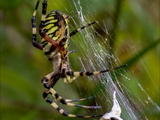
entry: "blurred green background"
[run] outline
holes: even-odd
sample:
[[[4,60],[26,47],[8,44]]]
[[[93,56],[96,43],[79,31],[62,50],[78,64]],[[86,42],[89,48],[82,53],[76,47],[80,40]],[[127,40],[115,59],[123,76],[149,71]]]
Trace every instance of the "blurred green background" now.
[[[96,32],[103,37],[107,37],[109,41],[108,43],[116,57],[118,58],[121,64],[127,64],[125,76],[129,77],[130,81],[124,81],[123,78],[119,81],[132,91],[137,98],[135,98],[135,102],[144,112],[142,115],[142,119],[154,120],[158,120],[158,116],[160,119],[160,110],[159,112],[156,105],[160,105],[160,74],[160,68],[159,59],[160,55],[159,51],[160,35],[160,4],[159,0],[91,0],[49,0],[48,4],[49,4],[48,10],[57,9],[64,12],[73,18],[70,20],[71,29],[77,28],[72,20],[78,21],[80,27],[80,21],[75,14],[76,10],[74,4],[80,1],[84,16],[90,21],[96,20],[99,21],[99,25],[108,30],[108,34],[107,35],[101,27],[95,27]],[[61,115],[42,99],[42,93],[44,89],[40,81],[45,75],[52,71],[52,65],[46,58],[41,51],[33,47],[31,41],[31,18],[37,0],[28,1],[30,0],[13,0],[15,1],[6,0],[4,1],[0,1],[0,55],[0,89],[1,95],[0,99],[1,105],[0,116],[2,120],[62,120],[60,119],[72,120],[77,118],[66,118]],[[89,81],[83,77],[84,81],[78,81],[69,85],[64,85],[61,80],[56,84],[55,88],[60,94],[66,98],[75,98],[86,97],[96,89],[94,86],[95,82]],[[74,62],[78,56],[81,56],[81,52],[79,49],[78,52],[70,56],[70,65],[77,70],[81,68],[79,62]],[[94,114],[94,111],[83,110],[76,108],[63,106],[66,110],[76,114],[88,114],[86,113]],[[40,4],[37,17],[37,26],[39,25],[41,12],[41,2]],[[87,92],[83,89],[87,82]],[[77,47],[75,46],[70,46],[71,50]],[[97,38],[103,46],[103,42],[97,37]],[[140,89],[139,84],[144,90]],[[39,36],[37,40],[41,40]],[[142,102],[146,102],[144,106]],[[137,99],[141,99],[140,100],[136,102]],[[91,102],[86,104],[92,104]],[[103,103],[99,103],[103,106]],[[76,41],[76,36],[74,38]],[[151,99],[150,101],[147,97]]]

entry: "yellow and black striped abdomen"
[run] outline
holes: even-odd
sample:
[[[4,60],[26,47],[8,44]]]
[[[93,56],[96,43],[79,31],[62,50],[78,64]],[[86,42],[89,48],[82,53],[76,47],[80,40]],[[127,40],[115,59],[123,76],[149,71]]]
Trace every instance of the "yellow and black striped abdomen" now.
[[[53,40],[59,42],[61,42],[64,37],[67,36],[68,36],[69,32],[68,27],[68,19],[67,15],[64,14],[59,11],[51,11],[46,17],[43,27],[43,31]],[[46,40],[42,38],[41,43],[43,47],[43,50],[45,54],[46,55],[50,58],[51,57],[55,54],[57,53],[57,48],[52,45],[52,44],[47,42]],[[68,39],[64,45],[66,49],[67,45],[68,47]]]

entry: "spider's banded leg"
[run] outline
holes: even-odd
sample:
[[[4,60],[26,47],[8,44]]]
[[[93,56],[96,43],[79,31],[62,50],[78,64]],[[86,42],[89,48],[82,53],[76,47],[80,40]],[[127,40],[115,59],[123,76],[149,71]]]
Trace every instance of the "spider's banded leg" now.
[[[69,114],[61,108],[53,101],[49,98],[47,96],[48,94],[44,92],[43,96],[44,94],[44,99],[45,99],[47,103],[51,104],[52,106],[53,107],[61,114],[68,117],[82,118],[91,118],[100,117],[103,115],[99,115],[95,116],[97,115],[93,116],[88,116],[90,115],[83,116],[71,114]]]
[[[46,16],[47,4],[47,0],[44,0],[42,4],[43,4],[42,7],[42,13],[41,20],[40,24],[39,29],[42,29],[45,21]]]
[[[39,49],[42,50],[43,50],[43,48],[41,44],[36,41],[36,14],[39,4],[40,0],[37,0],[37,1],[34,12],[33,11],[33,15],[31,19],[32,27],[32,42],[33,46],[34,46]]]
[[[47,97],[48,94],[45,94],[49,91],[50,94],[54,97],[60,102],[65,105],[70,106],[83,108],[90,109],[94,109],[101,108],[101,106],[90,106],[82,105],[71,103],[73,101],[71,100],[65,99],[61,97],[63,96],[61,96],[52,88],[50,88],[47,92],[43,94],[44,100],[46,96]],[[79,99],[76,100],[73,100],[74,101],[80,101],[90,99],[88,98],[84,98],[82,99],[77,100]],[[67,102],[68,101],[70,102]]]
[[[53,72],[45,76],[41,81],[44,87],[49,90],[52,86],[53,87],[60,78],[61,76],[61,72],[60,71],[57,71]]]
[[[43,97],[45,100],[49,98],[47,97],[49,93],[53,95],[52,96],[56,98],[57,100],[63,104],[68,105],[66,106],[71,106],[83,108],[94,109],[101,108],[101,106],[89,106],[81,105],[70,103],[69,103],[63,98],[52,88],[56,83],[59,79],[61,75],[60,72],[61,71],[55,71],[57,72],[53,72],[47,75],[42,79],[42,83],[45,88],[47,89],[46,92],[43,93]]]
[[[75,81],[78,76],[72,76],[66,75],[66,78],[64,78],[64,83],[67,84],[68,84],[74,81],[74,79]],[[72,72],[72,71],[71,70],[71,72]]]
[[[61,41],[62,46],[64,43],[65,45],[66,40],[78,33],[80,31],[98,22],[93,22],[91,23],[90,23],[77,29],[72,31],[69,35],[64,37]]]
[[[72,76],[74,78],[74,77],[83,76],[88,76],[95,75],[103,73],[112,71],[118,69],[125,67],[127,65],[122,65],[124,66],[120,66],[118,67],[112,68],[105,70],[100,71],[88,72],[90,71],[85,72],[83,71],[79,72],[69,71],[65,73],[67,76]],[[68,79],[68,80],[64,82],[69,83],[70,83],[74,80],[76,79]]]
[[[77,29],[77,30],[72,31],[68,37],[71,37],[80,31],[98,22],[94,22],[87,24],[88,25],[82,26],[82,27]]]
[[[89,96],[91,97],[77,99],[66,99],[65,98],[66,102],[70,103],[68,102],[76,102],[88,100],[95,98],[95,96]]]

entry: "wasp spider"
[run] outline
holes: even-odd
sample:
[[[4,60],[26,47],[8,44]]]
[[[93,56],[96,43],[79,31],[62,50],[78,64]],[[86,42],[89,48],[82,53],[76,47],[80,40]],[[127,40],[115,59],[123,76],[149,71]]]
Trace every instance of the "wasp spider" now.
[[[42,12],[41,21],[39,27],[39,33],[42,38],[40,43],[39,44],[36,40],[36,14],[39,4],[40,0],[37,0],[37,1],[33,15],[31,19],[32,23],[32,42],[35,47],[41,50],[43,50],[44,53],[53,64],[54,68],[54,71],[45,76],[41,81],[45,89],[43,93],[43,97],[47,103],[49,103],[60,113],[65,116],[69,117],[88,118],[100,117],[103,115],[95,115],[91,116],[89,115],[83,116],[71,114],[68,113],[61,108],[52,100],[47,96],[50,94],[56,99],[63,104],[69,106],[73,106],[82,108],[93,109],[101,108],[101,106],[88,106],[75,104],[72,102],[76,102],[90,99],[94,97],[92,97],[77,99],[71,100],[73,99],[65,99],[56,92],[53,88],[53,87],[60,78],[64,79],[65,84],[66,83],[70,83],[75,80],[78,76],[89,76],[98,74],[114,70],[122,67],[122,66],[106,70],[101,71],[89,72],[77,72],[71,71],[71,70],[68,64],[68,55],[75,51],[68,51],[68,48],[69,38],[73,36],[78,32],[81,30],[86,28],[96,23],[97,22],[93,22],[86,25],[80,28],[69,33],[69,29],[68,24],[69,20],[69,16],[57,10],[55,10],[51,11],[48,15],[46,15],[47,5],[47,0],[44,0],[42,6]]]

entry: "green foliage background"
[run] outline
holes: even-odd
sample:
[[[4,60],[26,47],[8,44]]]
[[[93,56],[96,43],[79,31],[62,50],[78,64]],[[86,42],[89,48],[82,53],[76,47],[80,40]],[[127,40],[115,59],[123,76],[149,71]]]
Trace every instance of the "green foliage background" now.
[[[0,3],[0,55],[0,80],[1,96],[0,100],[1,104],[0,116],[2,120],[58,120],[63,119],[70,120],[75,118],[66,118],[61,115],[42,99],[42,93],[44,89],[40,82],[41,78],[53,70],[50,62],[44,57],[43,53],[32,46],[31,39],[32,34],[31,31],[31,17],[37,0],[16,0],[12,1],[8,0],[3,1],[1,0]],[[92,16],[102,25],[103,25],[102,21],[106,21],[105,25],[109,31],[109,36],[108,36],[99,28],[95,28],[98,33],[104,37],[108,37],[110,41],[109,43],[117,57],[120,59],[120,63],[125,64],[127,62],[128,66],[126,69],[127,73],[123,73],[131,79],[127,82],[122,79],[120,81],[128,87],[142,100],[146,99],[144,92],[137,90],[138,86],[135,81],[139,82],[146,92],[156,104],[160,105],[160,91],[159,93],[160,85],[160,63],[159,45],[160,41],[160,4],[159,0],[106,0],[99,0],[104,6],[102,7],[98,5],[96,0],[80,0],[82,8],[88,10],[87,4],[93,7],[89,12],[85,11],[83,13],[93,22]],[[88,96],[88,93],[83,92],[83,87],[88,80],[78,82],[66,87],[61,81],[55,85],[55,89],[67,98],[82,97]],[[69,0],[49,0],[49,10],[53,9],[57,9],[61,11],[67,12],[64,6],[70,11],[72,7]],[[154,120],[158,119],[160,113],[152,103],[145,106],[151,110],[146,112],[144,106],[141,106],[142,103],[137,103],[139,107],[145,111],[144,115],[150,120]],[[86,112],[78,109],[65,107],[67,111],[77,114]],[[75,57],[74,55],[70,58],[71,64],[75,68],[79,67],[79,63],[74,62],[74,58],[81,54],[77,52]],[[94,82],[89,82],[88,91],[93,91]],[[38,24],[40,20],[40,17],[41,5],[37,16]],[[72,11],[66,14],[72,15]],[[79,88],[82,93],[79,93]],[[92,11],[94,7],[95,11]],[[70,24],[73,24],[72,20]]]

